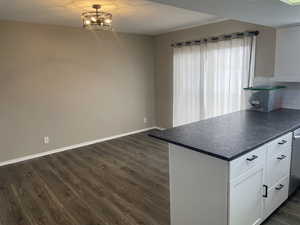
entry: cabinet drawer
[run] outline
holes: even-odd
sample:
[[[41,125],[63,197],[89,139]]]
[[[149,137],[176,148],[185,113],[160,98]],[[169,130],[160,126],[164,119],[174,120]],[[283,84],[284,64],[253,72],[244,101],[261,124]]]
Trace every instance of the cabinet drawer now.
[[[289,176],[287,176],[282,179],[275,185],[273,187],[269,188],[267,197],[265,200],[265,208],[264,206],[265,212],[265,218],[266,218],[275,210],[288,198],[289,180]]]
[[[288,133],[288,134],[282,136],[274,140],[269,143],[268,153],[268,157],[270,157],[273,155],[278,154],[285,151],[290,152],[291,152],[292,142],[292,133]]]
[[[282,152],[281,152],[268,156],[267,164],[268,168],[267,184],[271,187],[281,180],[284,177],[289,175],[290,173],[290,167],[291,155],[291,151],[286,149]]]
[[[233,179],[241,175],[257,165],[264,164],[265,162],[265,158],[267,150],[267,145],[264,145],[244,155],[230,162],[230,179]]]

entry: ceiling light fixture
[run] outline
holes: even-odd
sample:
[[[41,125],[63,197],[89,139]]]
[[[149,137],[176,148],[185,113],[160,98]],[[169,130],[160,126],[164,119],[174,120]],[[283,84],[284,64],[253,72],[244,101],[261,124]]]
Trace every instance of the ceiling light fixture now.
[[[81,17],[83,21],[83,27],[88,29],[95,30],[107,30],[111,31],[112,29],[112,14],[106,12],[100,11],[101,5],[97,4],[96,4],[92,6],[95,10],[96,11],[91,11],[85,12],[81,14]]]
[[[279,0],[281,1],[288,4],[293,6],[300,5],[300,0]]]

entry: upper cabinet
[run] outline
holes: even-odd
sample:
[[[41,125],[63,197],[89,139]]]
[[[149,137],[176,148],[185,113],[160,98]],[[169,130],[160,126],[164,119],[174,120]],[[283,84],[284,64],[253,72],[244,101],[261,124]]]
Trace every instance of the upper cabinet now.
[[[281,28],[277,29],[276,41],[275,72],[275,76],[274,77],[275,81],[286,82],[300,82],[300,60],[299,62],[300,56],[300,26],[295,26],[293,27],[289,27]]]

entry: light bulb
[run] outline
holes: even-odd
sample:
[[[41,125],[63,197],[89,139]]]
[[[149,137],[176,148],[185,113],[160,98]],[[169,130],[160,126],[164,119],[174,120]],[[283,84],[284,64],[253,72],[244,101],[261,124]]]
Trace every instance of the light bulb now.
[[[91,24],[91,21],[89,20],[85,20],[85,24],[87,25]]]
[[[107,24],[109,24],[113,21],[111,19],[107,18],[107,20],[106,18],[104,22]]]
[[[91,17],[91,19],[94,23],[95,22],[98,20],[94,17]]]

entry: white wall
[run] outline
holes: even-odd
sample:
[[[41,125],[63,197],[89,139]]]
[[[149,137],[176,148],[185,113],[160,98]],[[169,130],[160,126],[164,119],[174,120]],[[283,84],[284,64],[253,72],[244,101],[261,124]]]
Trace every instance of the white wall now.
[[[288,84],[288,88],[284,90],[283,91],[283,107],[287,108],[300,109],[300,84]]]
[[[16,22],[0,21],[0,106],[0,141],[1,145],[0,156],[0,162],[32,154],[42,153],[50,150],[103,138],[155,126],[154,104],[154,39],[150,36],[115,33],[95,33],[79,28],[50,25],[44,25]],[[42,142],[44,136],[50,136],[50,143],[46,145]],[[144,124],[144,117],[148,118],[148,122]]]

